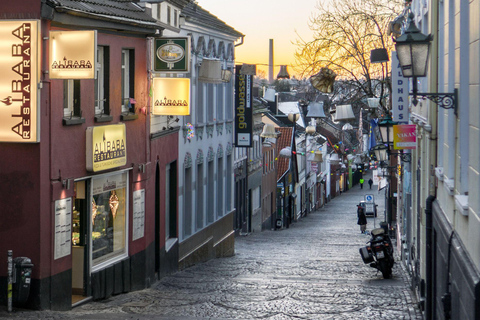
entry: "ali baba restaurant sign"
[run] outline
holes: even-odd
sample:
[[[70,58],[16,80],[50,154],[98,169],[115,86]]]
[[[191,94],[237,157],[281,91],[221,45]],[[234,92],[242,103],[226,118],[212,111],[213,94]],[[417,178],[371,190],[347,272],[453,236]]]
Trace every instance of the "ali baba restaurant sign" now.
[[[1,75],[0,80],[0,142],[28,143],[40,141],[39,130],[38,101],[39,97],[37,87],[39,80],[39,21],[33,20],[24,21],[20,20],[5,20],[0,22],[0,71]]]
[[[127,160],[126,147],[126,131],[125,124],[118,124],[114,125],[87,127],[86,138],[86,169],[89,171],[96,172],[110,169],[126,165]]]
[[[49,70],[50,79],[95,79],[96,46],[96,31],[50,31]]]
[[[152,115],[190,115],[190,78],[153,78],[152,111]]]

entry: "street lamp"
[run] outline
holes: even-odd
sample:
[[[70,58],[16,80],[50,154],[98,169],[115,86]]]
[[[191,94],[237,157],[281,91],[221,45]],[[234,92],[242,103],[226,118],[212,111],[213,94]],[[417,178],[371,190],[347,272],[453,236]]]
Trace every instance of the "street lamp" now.
[[[455,116],[457,114],[458,94],[458,90],[455,88],[453,93],[419,93],[417,87],[417,77],[426,77],[430,43],[434,39],[431,34],[427,35],[423,34],[416,26],[413,20],[414,17],[412,12],[410,12],[408,26],[403,35],[394,40],[397,53],[403,76],[409,78],[413,78],[413,86],[411,95],[413,96],[413,104],[416,105],[418,103],[417,96],[423,99],[428,99],[434,102],[440,107],[446,109],[454,109]]]
[[[399,155],[403,162],[411,162],[411,155],[408,153],[403,153],[402,149],[399,153],[391,152],[391,146],[393,143],[394,136],[393,131],[393,126],[398,124],[394,121],[388,116],[378,123],[378,125],[383,143],[387,146],[386,150],[388,158],[392,155]]]

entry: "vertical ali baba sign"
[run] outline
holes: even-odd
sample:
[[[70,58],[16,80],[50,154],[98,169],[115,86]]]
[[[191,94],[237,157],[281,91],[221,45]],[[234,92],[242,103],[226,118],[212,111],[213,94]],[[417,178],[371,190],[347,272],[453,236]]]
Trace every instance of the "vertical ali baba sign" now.
[[[244,75],[240,73],[242,65],[237,65],[235,75],[235,143],[236,147],[252,147],[253,124],[252,96],[253,84],[252,75]]]
[[[2,75],[0,79],[0,142],[39,142],[38,92],[37,85],[39,81],[39,66],[38,62],[39,50],[39,22],[35,20],[23,21],[19,20],[0,21],[0,39],[2,39],[0,46],[0,71]]]

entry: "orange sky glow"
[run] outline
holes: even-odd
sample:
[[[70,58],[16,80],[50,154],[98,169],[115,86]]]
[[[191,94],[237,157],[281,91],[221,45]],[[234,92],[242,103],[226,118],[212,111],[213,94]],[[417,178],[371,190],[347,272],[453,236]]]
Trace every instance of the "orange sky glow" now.
[[[198,0],[199,5],[229,25],[245,35],[244,44],[236,48],[236,63],[257,64],[257,74],[261,71],[265,71],[265,77],[268,78],[269,51],[269,39],[274,39],[274,78],[278,73],[281,65],[287,65],[290,75],[296,75],[293,67],[295,60],[294,55],[296,48],[295,43],[300,37],[306,40],[312,40],[312,32],[308,26],[309,20],[318,0],[299,0],[295,1],[283,0]]]

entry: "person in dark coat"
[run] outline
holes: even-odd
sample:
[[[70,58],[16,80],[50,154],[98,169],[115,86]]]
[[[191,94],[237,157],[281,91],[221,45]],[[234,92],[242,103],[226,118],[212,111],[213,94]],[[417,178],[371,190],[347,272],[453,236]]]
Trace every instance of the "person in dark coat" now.
[[[357,208],[357,215],[358,219],[357,224],[360,225],[360,230],[362,234],[366,232],[367,219],[365,214],[364,209],[361,205],[358,205]]]
[[[373,180],[370,178],[368,182],[368,183],[370,187],[371,190],[373,184]]]

